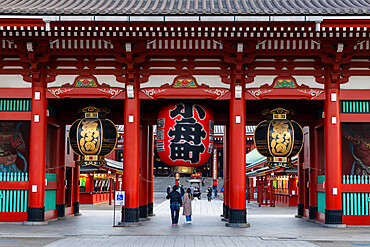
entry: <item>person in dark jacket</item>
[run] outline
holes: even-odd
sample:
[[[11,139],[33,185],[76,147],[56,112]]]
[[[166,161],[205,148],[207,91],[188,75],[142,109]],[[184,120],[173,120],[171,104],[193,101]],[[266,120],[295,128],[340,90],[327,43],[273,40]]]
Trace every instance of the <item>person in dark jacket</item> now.
[[[207,191],[208,202],[209,201],[211,201],[212,197],[212,189],[210,186]]]
[[[178,186],[174,184],[173,189],[166,197],[168,199],[170,199],[170,205],[171,213],[172,225],[178,225],[179,216],[180,206],[182,205],[182,201],[180,193],[176,190],[178,190]]]
[[[182,184],[180,187],[180,192],[182,200],[183,199],[185,192],[185,190]]]

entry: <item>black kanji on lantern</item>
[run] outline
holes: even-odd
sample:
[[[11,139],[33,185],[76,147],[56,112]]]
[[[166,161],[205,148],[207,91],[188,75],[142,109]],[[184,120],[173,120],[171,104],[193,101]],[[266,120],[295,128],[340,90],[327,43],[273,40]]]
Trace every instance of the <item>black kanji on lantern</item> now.
[[[202,124],[198,123],[194,116],[193,109],[196,110],[200,119],[205,119],[205,112],[203,108],[190,102],[184,102],[186,103],[177,105],[175,109],[170,111],[170,117],[174,118],[179,115],[183,116],[181,120],[175,120],[174,129],[170,128],[168,135],[170,137],[175,137],[171,140],[170,149],[170,158],[173,160],[190,160],[192,164],[200,161],[200,154],[204,152],[205,148],[202,141],[206,136],[206,132],[204,129]]]
[[[194,114],[193,113],[193,108],[195,108],[197,112],[200,119],[202,120],[204,119],[206,114],[203,108],[190,102],[184,102],[186,103],[176,105],[176,107],[175,109],[170,111],[170,117],[173,118],[174,118],[179,115],[183,116],[183,118],[193,118]]]

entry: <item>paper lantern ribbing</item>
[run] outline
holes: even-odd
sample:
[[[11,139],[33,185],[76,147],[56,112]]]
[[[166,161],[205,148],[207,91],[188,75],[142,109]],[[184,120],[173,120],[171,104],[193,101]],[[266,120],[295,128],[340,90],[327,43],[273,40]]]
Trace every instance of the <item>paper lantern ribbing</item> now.
[[[188,166],[197,167],[203,165],[210,157],[212,153],[214,137],[214,118],[212,110],[205,106],[191,102],[182,102],[170,104],[161,108],[158,114],[157,123],[157,132],[156,143],[158,155],[165,164],[172,166]]]

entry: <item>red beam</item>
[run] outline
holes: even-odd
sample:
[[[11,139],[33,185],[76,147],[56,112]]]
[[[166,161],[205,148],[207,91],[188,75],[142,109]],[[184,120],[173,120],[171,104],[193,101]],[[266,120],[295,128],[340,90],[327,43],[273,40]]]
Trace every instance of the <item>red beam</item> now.
[[[23,121],[23,120],[27,121],[31,120],[31,113],[29,112],[0,112],[0,119],[4,121],[8,120],[9,122],[10,120],[17,121]]]
[[[48,182],[46,186],[45,185],[45,190],[57,190],[57,182]]]
[[[324,189],[323,184],[316,184],[316,192],[325,192],[325,187]]]
[[[343,224],[350,225],[370,225],[370,215],[343,215],[342,218]]]
[[[41,18],[39,19],[25,19],[7,18],[3,18],[5,19],[0,19],[0,26],[11,26],[11,27],[15,26],[19,26],[36,27],[41,27],[45,26],[45,24]]]
[[[341,89],[340,94],[341,101],[342,100],[369,100],[370,90],[368,89]]]
[[[29,181],[0,181],[0,188],[3,190],[28,190],[29,188]]]
[[[27,220],[27,212],[0,212],[0,216],[1,222],[23,222]]]
[[[368,193],[370,190],[370,184],[342,184],[342,192],[361,192]]]
[[[321,23],[321,27],[370,27],[370,20],[366,20],[364,19],[360,20],[354,19],[352,20],[344,19],[326,20],[328,19],[322,21]]]
[[[341,122],[370,122],[370,114],[353,114],[341,113],[340,116]]]
[[[32,92],[31,88],[0,88],[0,92],[1,98],[31,98],[32,94]],[[18,70],[17,74],[19,74],[21,72]]]

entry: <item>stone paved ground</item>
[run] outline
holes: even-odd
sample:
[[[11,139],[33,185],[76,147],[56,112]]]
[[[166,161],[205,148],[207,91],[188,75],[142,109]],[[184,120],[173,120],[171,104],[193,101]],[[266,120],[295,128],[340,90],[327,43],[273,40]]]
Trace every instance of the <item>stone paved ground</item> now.
[[[370,228],[362,228],[332,229],[294,217],[297,208],[279,207],[258,207],[253,203],[248,205],[248,222],[252,224],[250,228],[233,228],[225,227],[219,216],[222,210],[222,201],[216,200],[209,202],[205,200],[193,200],[193,224],[184,224],[184,217],[180,217],[180,223],[177,227],[170,224],[169,203],[162,198],[156,198],[157,203],[154,210],[156,215],[147,221],[143,221],[141,227],[112,227],[113,215],[112,206],[102,204],[93,206],[82,205],[82,217],[70,217],[66,220],[50,221],[48,225],[42,226],[32,226],[8,224],[0,226],[0,246],[45,246],[54,247],[65,246],[69,247],[76,246],[133,246],[137,247],[168,246],[272,246],[318,246],[327,247],[370,246]],[[117,220],[119,220],[120,211],[116,211]]]
[[[184,224],[184,216],[180,217],[180,223],[177,227],[170,225],[169,202],[157,197],[157,203],[154,210],[156,215],[147,221],[143,221],[141,227],[112,227],[113,211],[110,205],[82,206],[83,217],[71,217],[63,221],[52,221],[46,226],[0,225],[0,242],[0,246],[46,246],[50,247],[95,246],[130,246],[139,247],[170,246],[280,246],[320,246],[325,247],[370,246],[370,228],[363,228],[331,229],[294,217],[297,208],[279,207],[258,207],[253,203],[248,205],[248,222],[252,224],[250,228],[233,228],[225,227],[225,223],[220,220],[220,216],[222,209],[222,201],[216,200],[209,202],[205,200],[193,200],[193,224]],[[21,240],[28,238],[34,241],[27,244]],[[11,235],[13,242],[1,242],[9,240]],[[116,217],[119,221],[119,210]]]
[[[234,247],[249,246],[253,247],[264,246],[277,247],[281,246],[302,247],[309,247],[318,246],[307,241],[297,240],[278,240],[264,239],[257,237],[219,236],[109,236],[104,238],[78,237],[74,237],[60,240],[46,246],[49,247],[60,247],[83,246],[89,247],[92,246],[128,246],[139,247],[143,246],[152,247],[170,247],[174,246],[179,247],[194,247],[192,246],[201,247],[213,246]]]
[[[113,227],[113,206],[105,204],[93,205],[81,205],[82,217],[70,217],[66,220],[49,221],[48,225],[40,226],[31,226],[19,224],[0,224],[0,246],[45,246],[54,247],[65,246],[69,247],[80,246],[96,246],[100,247],[109,246],[126,246],[143,247],[166,246],[271,246],[314,246],[329,247],[370,246],[370,228],[357,228],[335,229],[323,227],[318,224],[295,218],[297,208],[280,206],[272,207],[257,207],[255,203],[248,204],[248,221],[252,226],[248,228],[233,228],[225,227],[225,222],[221,221],[220,215],[222,211],[222,200],[207,201],[203,199],[193,201],[193,224],[184,224],[184,217],[180,216],[180,224],[176,226],[171,226],[169,207],[169,203],[164,197],[161,187],[157,187],[159,196],[154,198],[154,212],[156,216],[152,217],[147,221],[142,221],[142,227]],[[120,212],[117,207],[116,220],[120,221]],[[161,184],[165,186],[168,181],[164,180]]]

